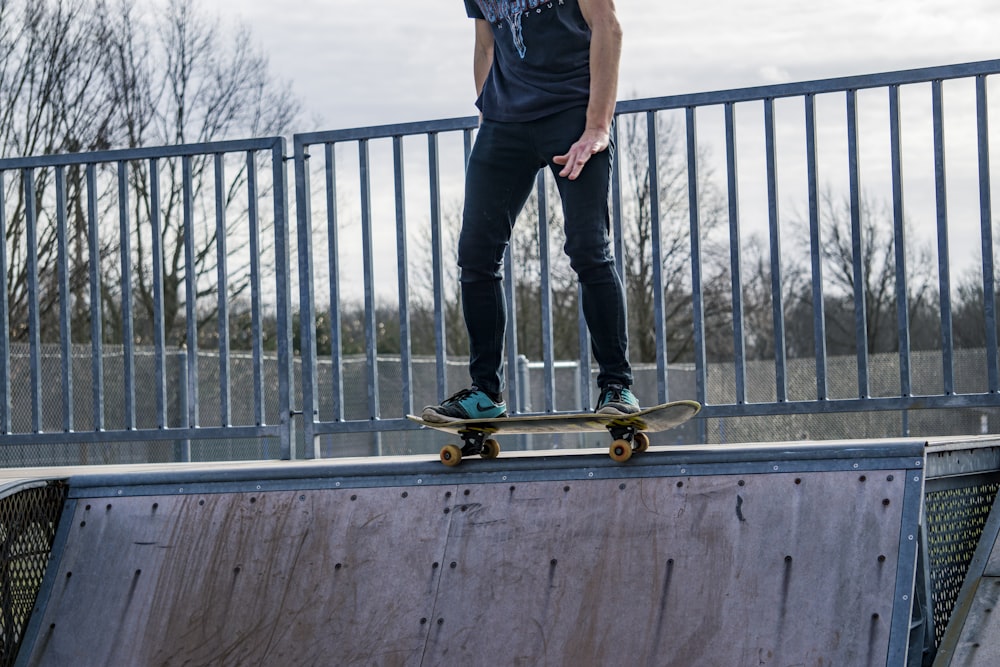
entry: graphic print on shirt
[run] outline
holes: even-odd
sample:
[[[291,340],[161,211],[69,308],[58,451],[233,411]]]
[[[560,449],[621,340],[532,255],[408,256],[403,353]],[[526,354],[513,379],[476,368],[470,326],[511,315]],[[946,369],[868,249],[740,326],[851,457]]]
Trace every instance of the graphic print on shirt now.
[[[487,21],[493,24],[497,23],[501,20],[505,20],[510,28],[514,44],[522,60],[524,59],[527,51],[527,46],[524,41],[522,30],[522,18],[526,12],[533,11],[540,13],[545,9],[551,9],[556,6],[561,6],[565,4],[565,0],[475,0]]]

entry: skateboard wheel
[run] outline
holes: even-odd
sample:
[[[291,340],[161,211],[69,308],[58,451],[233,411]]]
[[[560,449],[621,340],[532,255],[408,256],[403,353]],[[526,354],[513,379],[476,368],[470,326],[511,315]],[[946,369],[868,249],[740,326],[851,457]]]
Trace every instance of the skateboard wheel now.
[[[498,441],[494,439],[488,439],[483,442],[481,454],[481,457],[485,459],[492,459],[497,458],[501,450]]]
[[[461,462],[462,456],[461,449],[454,445],[445,445],[440,452],[440,459],[442,463],[448,466],[456,466]]]
[[[632,455],[632,447],[630,443],[623,439],[618,439],[613,442],[608,453],[612,459],[618,462],[624,462],[630,459]]]
[[[634,450],[641,453],[647,451],[650,445],[649,437],[645,433],[639,432],[634,435],[633,442]]]

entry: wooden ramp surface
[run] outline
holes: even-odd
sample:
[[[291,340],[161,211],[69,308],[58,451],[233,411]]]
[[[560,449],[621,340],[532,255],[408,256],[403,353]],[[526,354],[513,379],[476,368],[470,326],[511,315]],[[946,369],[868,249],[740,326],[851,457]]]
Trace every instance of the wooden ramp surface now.
[[[913,577],[921,479],[919,442],[863,444],[653,449],[639,460],[619,466],[601,452],[503,458],[448,470],[431,458],[280,466],[163,470],[74,475],[47,578],[20,657],[22,665],[674,665],[688,667],[728,665],[887,665],[905,655],[909,592]]]

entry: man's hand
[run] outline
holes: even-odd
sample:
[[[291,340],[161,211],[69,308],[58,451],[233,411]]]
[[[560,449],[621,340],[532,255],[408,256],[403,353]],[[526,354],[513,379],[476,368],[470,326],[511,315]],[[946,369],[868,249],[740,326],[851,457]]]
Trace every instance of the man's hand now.
[[[591,156],[607,149],[610,141],[610,136],[608,131],[601,129],[591,129],[587,128],[583,134],[570,148],[566,154],[552,157],[555,163],[565,167],[559,172],[559,176],[575,180],[581,172]]]

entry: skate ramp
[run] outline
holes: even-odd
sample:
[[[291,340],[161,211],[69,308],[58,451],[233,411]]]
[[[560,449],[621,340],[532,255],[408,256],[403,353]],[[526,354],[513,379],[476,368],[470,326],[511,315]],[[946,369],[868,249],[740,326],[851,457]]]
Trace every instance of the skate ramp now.
[[[46,577],[17,663],[24,665],[680,665],[899,665],[905,659],[922,485],[921,442],[655,449],[624,465],[612,463],[603,452],[503,457],[494,461],[468,461],[455,470],[423,458],[168,468],[73,475]]]

